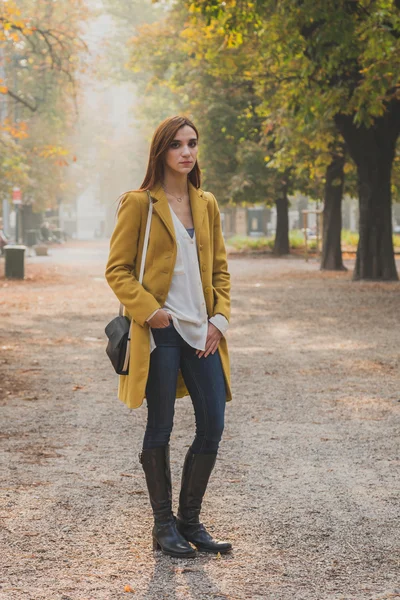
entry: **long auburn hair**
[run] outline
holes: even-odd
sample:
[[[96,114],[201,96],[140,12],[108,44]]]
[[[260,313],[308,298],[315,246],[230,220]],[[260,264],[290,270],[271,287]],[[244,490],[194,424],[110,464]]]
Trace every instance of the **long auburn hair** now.
[[[191,120],[186,117],[176,115],[165,119],[159,124],[154,133],[151,142],[148,163],[146,173],[143,181],[139,189],[130,191],[145,191],[152,188],[157,182],[162,180],[164,175],[164,158],[166,153],[178,130],[183,126],[187,125],[194,129],[199,140],[199,134],[197,128]],[[201,183],[201,170],[196,159],[195,165],[188,175],[189,180],[198,189]],[[120,200],[117,210],[118,211],[122,198],[127,192],[124,192],[116,201]]]

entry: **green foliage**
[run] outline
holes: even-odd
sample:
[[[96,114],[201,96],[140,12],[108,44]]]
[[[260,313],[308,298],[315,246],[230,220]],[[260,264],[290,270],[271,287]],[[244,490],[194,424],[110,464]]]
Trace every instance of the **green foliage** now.
[[[400,73],[400,11],[393,1],[377,0],[368,3],[339,0],[335,2],[318,2],[307,0],[300,4],[291,0],[269,0],[256,2],[247,0],[218,3],[213,0],[199,0],[188,3],[193,10],[198,9],[210,22],[217,21],[230,37],[230,42],[236,47],[257,39],[259,48],[258,61],[253,62],[254,68],[261,76],[258,80],[263,89],[274,89],[283,106],[297,112],[298,117],[310,122],[317,116],[321,121],[329,121],[336,113],[355,114],[356,121],[371,125],[374,117],[382,115],[385,111],[387,99],[398,94],[397,85]]]
[[[272,251],[274,244],[274,238],[258,237],[253,238],[245,236],[233,236],[227,240],[227,244],[231,246],[240,251],[245,250],[256,250],[269,249]]]
[[[211,186],[220,202],[256,202],[261,198],[272,203],[282,187],[282,176],[265,159],[265,155],[270,154],[271,136],[262,136],[262,119],[257,110],[262,100],[255,92],[255,86],[250,68],[248,48],[234,48],[226,39],[224,31],[218,24],[207,26],[205,18],[194,11],[189,19],[182,2],[176,2],[166,16],[150,26],[146,25],[139,27],[131,44],[132,52],[130,65],[135,81],[139,83],[143,100],[139,112],[151,124],[150,131],[162,119],[175,112],[189,115],[200,127],[199,160],[204,176],[203,187]]]
[[[186,3],[196,19],[203,14],[210,26],[216,22],[225,33],[225,52],[237,52],[240,48],[248,57],[248,71],[255,83],[255,92],[261,100],[257,110],[263,122],[263,129],[274,133],[275,149],[270,165],[279,169],[289,168],[305,182],[303,189],[307,193],[307,180],[312,188],[323,186],[325,170],[339,138],[332,120],[339,113],[354,115],[355,123],[371,126],[375,118],[384,115],[389,99],[400,99],[400,10],[393,1],[381,0],[367,3],[342,0],[333,3],[307,0],[299,4],[291,0],[241,1],[231,0],[221,3],[214,0],[199,0]],[[354,180],[350,186],[354,192]]]
[[[341,239],[342,245],[352,247],[357,247],[359,239],[359,235],[357,232],[353,232],[345,229],[342,229],[341,234]]]
[[[351,248],[354,250],[357,246],[359,241],[359,235],[358,233],[343,229],[341,235],[342,244]],[[396,234],[393,234],[393,244],[396,248],[400,248],[400,235]]]
[[[227,240],[227,244],[240,251],[272,251],[274,246],[274,237],[259,237],[233,236]],[[294,250],[304,249],[305,244],[304,235],[301,230],[293,230],[289,232],[289,238],[290,248]],[[308,240],[308,248],[312,251],[316,249],[316,240]]]

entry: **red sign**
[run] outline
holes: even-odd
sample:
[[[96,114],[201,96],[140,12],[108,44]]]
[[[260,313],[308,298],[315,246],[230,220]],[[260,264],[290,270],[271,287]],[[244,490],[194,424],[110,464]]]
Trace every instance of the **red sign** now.
[[[14,204],[22,204],[22,193],[20,188],[16,187],[13,188],[12,196],[12,200]]]

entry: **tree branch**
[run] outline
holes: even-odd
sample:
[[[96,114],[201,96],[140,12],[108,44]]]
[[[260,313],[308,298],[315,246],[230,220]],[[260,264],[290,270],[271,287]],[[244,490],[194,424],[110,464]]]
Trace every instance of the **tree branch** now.
[[[30,103],[26,100],[22,98],[10,90],[8,90],[7,93],[8,95],[18,102],[22,104],[32,111],[33,112],[37,111],[38,106]]]

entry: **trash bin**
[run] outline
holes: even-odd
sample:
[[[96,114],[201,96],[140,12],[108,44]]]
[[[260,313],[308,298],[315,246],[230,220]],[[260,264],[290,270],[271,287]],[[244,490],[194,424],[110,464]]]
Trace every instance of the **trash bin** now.
[[[16,279],[24,279],[24,260],[26,247],[22,245],[7,245],[4,247],[5,259],[5,278]]]
[[[34,246],[37,242],[37,230],[33,229],[26,231],[26,245],[30,248]]]

